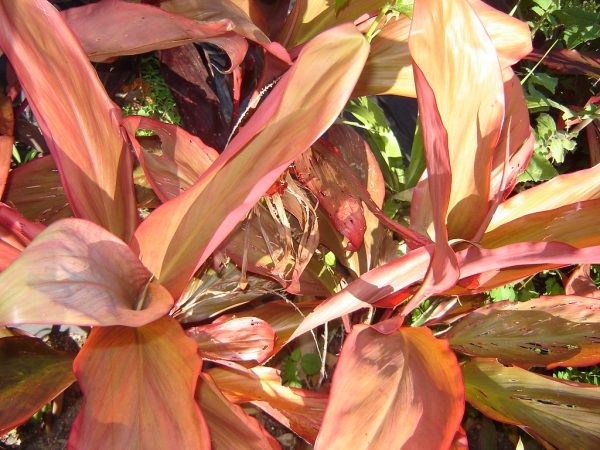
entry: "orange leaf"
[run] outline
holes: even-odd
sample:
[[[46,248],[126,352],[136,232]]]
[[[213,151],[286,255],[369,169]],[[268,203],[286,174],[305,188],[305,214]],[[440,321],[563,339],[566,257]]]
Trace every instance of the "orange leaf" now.
[[[39,323],[45,324],[116,325],[139,326],[154,320],[167,313],[174,302],[167,291],[156,282],[151,282],[151,274],[139,261],[128,246],[104,229],[92,223],[79,219],[65,219],[51,225],[39,234],[10,266],[0,274],[0,324]]]
[[[360,449],[383,448],[446,449],[452,443],[462,418],[464,410],[464,391],[459,366],[446,341],[435,339],[428,328],[402,328],[390,334],[382,334],[373,327],[357,325],[345,341],[333,377],[330,398],[320,432],[316,442],[315,449]]]
[[[124,449],[143,448],[210,449],[210,439],[205,421],[194,399],[194,395],[201,362],[194,341],[186,337],[179,324],[173,318],[165,317],[140,328],[118,327],[94,328],[74,363],[75,372],[84,395],[83,405],[74,423],[69,440],[69,449],[119,448]]]
[[[360,33],[350,24],[327,31],[307,44],[292,67],[282,78],[250,119],[211,167],[194,186],[154,211],[138,228],[132,245],[137,249],[143,262],[176,297],[180,295],[192,275],[244,217],[254,204],[296,157],[315,141],[332,123],[344,106],[356,81],[368,52],[368,45]],[[157,243],[157,231],[163,238]]]
[[[1,0],[0,5],[0,47],[6,54],[17,75],[58,167],[67,196],[76,216],[98,223],[122,239],[129,240],[137,224],[137,216],[132,177],[132,159],[126,148],[119,125],[120,111],[110,100],[81,46],[56,9],[46,0]]]

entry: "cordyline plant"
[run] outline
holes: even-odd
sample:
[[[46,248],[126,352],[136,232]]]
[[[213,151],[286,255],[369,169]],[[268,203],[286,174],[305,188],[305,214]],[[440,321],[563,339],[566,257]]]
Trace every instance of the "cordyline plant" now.
[[[498,302],[486,306],[471,296],[556,266],[600,263],[598,166],[559,177],[509,197],[534,148],[521,86],[510,66],[528,54],[531,44],[527,26],[477,0],[415,0],[411,16],[398,15],[382,1],[347,1],[339,9],[322,0],[298,0],[286,19],[287,1],[267,11],[253,1],[172,0],[145,4],[106,0],[60,13],[45,0],[0,0],[0,45],[15,76],[3,101],[0,146],[5,201],[0,210],[1,239],[0,310],[0,344],[0,434],[14,428],[78,379],[84,401],[70,433],[69,448],[278,448],[280,444],[237,404],[252,402],[319,449],[467,448],[465,432],[460,428],[466,400],[492,419],[520,426],[549,447],[592,449],[600,442],[599,391],[597,387],[553,379],[526,370],[532,367],[583,366],[600,363],[600,309],[582,269],[567,282],[567,295],[542,297],[525,303]],[[224,136],[221,124],[187,123],[184,128],[139,116],[125,117],[109,98],[90,61],[99,62],[160,49],[163,63],[177,69],[199,60],[194,41],[218,46],[229,56],[234,120]],[[386,94],[417,97],[427,169],[413,191],[409,229],[382,215],[385,182],[365,140],[345,125],[333,125],[351,96]],[[348,329],[328,393],[285,387],[276,371],[263,364],[292,339],[340,317]],[[51,153],[9,172],[15,122],[11,102],[22,88]],[[73,324],[93,328],[75,360],[18,331],[19,324]],[[289,293],[313,298],[296,304],[273,299],[253,309],[242,305],[271,289],[275,281]],[[428,297],[437,299],[426,323],[410,327],[404,319]],[[205,263],[228,258],[242,266],[241,279],[228,265],[219,279],[208,275]],[[323,248],[334,252],[346,275],[323,264]],[[214,104],[197,106],[213,119],[223,113]],[[407,243],[403,256],[382,225]],[[249,50],[263,62],[250,71]],[[355,312],[365,308],[372,312],[365,321]]]

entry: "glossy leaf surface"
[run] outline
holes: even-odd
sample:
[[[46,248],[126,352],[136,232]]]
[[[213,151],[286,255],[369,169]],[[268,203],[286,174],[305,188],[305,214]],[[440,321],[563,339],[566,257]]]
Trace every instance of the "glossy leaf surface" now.
[[[0,324],[39,323],[45,324],[116,325],[140,326],[156,319],[167,313],[173,302],[167,291],[156,282],[150,282],[151,275],[124,243],[102,228],[92,223],[79,219],[65,219],[49,226],[25,249],[17,260],[0,274]]]
[[[467,401],[492,419],[521,426],[558,448],[585,450],[596,447],[600,439],[600,411],[598,407],[600,400],[600,388],[590,385],[560,380],[535,374],[516,367],[505,367],[494,360],[486,359],[474,359],[462,367]]]
[[[20,255],[23,250],[45,227],[39,224],[30,222],[13,209],[4,204],[0,203],[0,271],[5,269]]]
[[[506,301],[494,303],[475,310],[452,325],[452,328],[442,336],[449,341],[454,350],[474,356],[485,357],[496,357],[504,363],[514,364],[526,368],[534,366],[590,366],[600,362],[600,308],[596,299],[572,296],[552,296],[536,298],[523,303]]]
[[[194,399],[194,395],[201,364],[194,341],[186,337],[179,324],[173,318],[166,317],[139,328],[120,327],[94,328],[74,363],[75,373],[84,395],[83,405],[73,425],[68,448],[86,449],[108,448],[165,448],[210,449],[210,439],[205,421]]]
[[[131,176],[132,160],[126,149],[119,125],[120,111],[110,100],[77,39],[54,7],[46,0],[29,0],[17,1],[5,0],[0,3],[0,47],[8,57],[27,96],[28,101],[60,171],[63,185],[76,216],[98,223],[122,239],[129,240],[137,223],[135,199]]]
[[[344,343],[333,378],[329,402],[315,448],[320,449],[424,448],[431,449],[441,449],[450,447],[460,423],[464,409],[464,393],[459,366],[446,341],[435,339],[428,328],[402,328],[390,334],[382,334],[375,328],[357,324]]]
[[[410,53],[433,91],[442,123],[448,134],[448,148],[452,177],[452,185],[448,208],[447,225],[450,238],[472,238],[477,232],[489,209],[490,167],[496,145],[499,138],[504,112],[503,79],[494,46],[484,27],[467,0],[416,0],[409,42]],[[415,194],[411,207],[411,224],[420,231],[431,230],[435,205],[429,206],[425,195]]]
[[[56,351],[50,348],[39,339],[22,336],[13,336],[0,338],[0,394],[0,436],[24,422],[40,409],[54,398],[75,381],[75,377],[72,370],[73,357],[65,353]]]
[[[369,48],[360,33],[351,24],[327,31],[306,45],[293,66],[282,78],[254,114],[212,166],[194,186],[153,212],[138,228],[133,244],[144,263],[175,297],[180,294],[193,273],[208,257],[243,218],[260,197],[276,180],[289,163],[316,140],[332,123],[345,104],[363,65]],[[163,239],[157,243],[155,236],[160,229]]]

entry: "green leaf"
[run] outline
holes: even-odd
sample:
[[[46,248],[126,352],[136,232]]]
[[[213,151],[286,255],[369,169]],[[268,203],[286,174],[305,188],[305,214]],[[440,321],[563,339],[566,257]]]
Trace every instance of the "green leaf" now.
[[[314,353],[305,354],[302,358],[301,365],[302,369],[306,375],[310,376],[319,373],[321,366],[321,361],[320,356]]]
[[[492,290],[488,293],[492,301],[492,302],[496,302],[505,300],[514,301],[516,300],[516,294],[515,290],[514,285],[510,284],[500,287],[496,288]]]
[[[335,0],[335,10],[336,14],[347,4],[349,0]]]
[[[538,153],[534,153],[532,156],[526,169],[518,178],[518,182],[531,181],[535,181],[533,182],[548,180],[558,175],[558,173],[552,164],[543,156]]]

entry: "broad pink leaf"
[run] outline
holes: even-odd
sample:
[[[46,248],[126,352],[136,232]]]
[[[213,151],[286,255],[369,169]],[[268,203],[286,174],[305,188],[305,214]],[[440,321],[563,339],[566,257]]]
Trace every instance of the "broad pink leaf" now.
[[[448,242],[448,230],[446,224],[446,218],[448,211],[453,179],[449,153],[448,135],[439,112],[435,95],[424,74],[418,65],[414,62],[413,66],[420,121],[422,128],[424,151],[427,164],[427,179],[429,196],[432,207],[432,217],[435,234],[435,245],[433,258],[422,286],[415,295],[425,297],[432,292],[448,289],[453,286],[458,279],[460,274],[455,254]],[[413,40],[410,44],[412,49]]]
[[[210,0],[168,0],[161,3],[161,8],[167,11],[203,22],[225,20],[231,21],[232,29],[238,34],[248,39],[257,43],[281,60],[291,65],[291,61],[288,53],[279,43],[270,41],[268,37],[251,20],[246,11],[239,7],[235,0],[222,0],[218,2]],[[214,40],[213,43],[218,44],[218,40]]]
[[[196,390],[196,398],[207,423],[213,450],[227,450],[238,449],[257,450],[280,449],[281,447],[275,438],[267,432],[255,418],[249,416],[241,407],[234,404],[224,397],[209,375],[201,373]]]
[[[72,370],[73,357],[65,353],[53,350],[46,345],[39,339],[22,336],[0,338],[0,394],[0,436],[24,422],[45,405],[58,395],[76,380]]]
[[[43,225],[30,222],[13,209],[4,204],[0,203],[0,271],[6,269],[21,253],[26,246],[44,229]]]
[[[600,164],[593,167],[568,174],[558,176],[546,182],[515,195],[504,202],[498,207],[486,232],[489,232],[508,222],[512,221],[520,217],[542,211],[555,209],[582,201],[600,198],[600,186],[597,182],[600,171]]]
[[[138,228],[133,243],[143,262],[176,297],[180,294],[193,273],[208,257],[243,218],[258,199],[273,184],[284,169],[328,128],[344,106],[360,72],[368,51],[368,45],[360,33],[350,24],[327,31],[306,45],[293,66],[281,79],[266,99],[217,160],[196,184],[181,195],[158,208]],[[163,237],[158,243],[155,237],[158,229]]]
[[[19,166],[10,172],[4,198],[5,202],[19,211],[25,217],[30,220],[47,224],[61,218],[70,217],[74,214],[69,205],[58,170],[52,156],[47,155]]]
[[[344,449],[401,448],[444,449],[449,447],[461,422],[464,410],[464,391],[459,367],[454,354],[446,341],[435,339],[428,328],[402,328],[390,334],[382,334],[374,327],[357,324],[345,341],[333,377],[330,398],[320,432],[316,442],[315,449]]]
[[[412,97],[416,96],[408,44],[409,32],[411,20],[403,15],[398,18],[390,20],[372,40],[372,49],[354,94],[355,96],[390,94]],[[532,50],[531,37],[527,24],[497,10],[489,6],[480,0],[468,0],[469,6],[474,10],[490,37],[498,54],[498,58],[502,68],[506,68],[524,58]]]
[[[92,223],[79,219],[65,219],[51,225],[37,236],[11,265],[0,274],[0,324],[39,323],[46,324],[115,325],[140,326],[156,319],[167,313],[174,302],[167,291],[156,282],[151,282],[151,274],[137,259],[128,246],[104,229]]]
[[[165,123],[149,118],[141,116],[130,116],[123,119],[122,124],[127,130],[132,143],[142,167],[157,196],[164,202],[176,197],[184,190],[192,186],[218,157],[217,151],[206,145],[198,138],[175,125]],[[149,137],[136,137],[134,133],[140,129],[151,130],[156,135]]]
[[[220,367],[207,370],[207,372],[213,379],[218,387],[229,400],[238,403],[252,402],[262,408],[264,403],[268,404],[267,412],[273,409],[275,413],[274,418],[281,421],[285,419],[284,425],[288,426],[301,437],[309,442],[314,442],[321,424],[327,401],[327,395],[315,392],[283,386],[276,370],[268,367],[257,367],[251,370],[245,370]]]
[[[410,52],[415,63],[422,71],[435,96],[442,123],[448,134],[448,147],[452,177],[452,183],[447,220],[449,237],[469,239],[476,234],[489,209],[490,167],[500,134],[504,112],[504,102],[502,74],[495,48],[484,27],[467,0],[416,0],[409,41]],[[421,231],[431,230],[432,217],[435,206],[428,203],[425,196],[415,196],[411,205],[411,225]],[[441,28],[445,33],[438,33]]]
[[[247,51],[247,44],[244,39],[230,32],[233,28],[233,22],[224,18],[199,22],[150,5],[131,3],[119,0],[106,0],[75,8],[70,8],[63,13],[65,19],[78,38],[92,61],[101,62],[119,56],[140,54],[156,50],[168,49],[194,42],[210,42],[221,44],[230,57],[233,66],[238,66]]]
[[[187,335],[197,342],[200,354],[207,359],[219,359],[239,362],[244,361],[254,362],[259,364],[266,360],[273,352],[275,340],[275,334],[273,329],[266,321],[253,317],[230,318],[220,318],[211,324],[194,327],[186,330]]]
[[[593,298],[600,299],[600,292],[591,277],[590,272],[590,264],[584,264],[577,267],[570,275],[564,285],[566,295],[574,295]]]
[[[0,5],[0,48],[4,51],[16,73],[60,171],[64,187],[76,216],[100,224],[122,239],[129,240],[137,224],[137,215],[132,178],[132,161],[119,127],[119,110],[110,100],[74,34],[54,7],[46,0],[1,0]]]
[[[600,233],[598,229],[598,219],[600,212],[600,198],[592,200],[579,201],[556,208],[529,213],[522,209],[526,215],[518,217],[495,228],[484,234],[480,244],[487,248],[494,248],[517,242],[534,241],[560,241],[576,247],[585,247],[595,245],[600,245]],[[537,209],[534,204],[531,209]]]
[[[467,363],[462,367],[467,401],[492,419],[520,426],[558,448],[573,449],[588,449],[595,448],[600,440],[600,411],[598,407],[600,400],[600,387],[556,379],[539,375],[517,367],[506,367],[494,360],[477,358]]]
[[[475,310],[453,324],[451,329],[442,336],[449,341],[454,350],[474,356],[485,357],[496,357],[504,363],[514,364],[526,368],[537,366],[588,366],[600,363],[600,307],[596,299],[572,296],[551,296],[538,298],[522,303],[513,303],[506,301],[494,303]]]
[[[74,363],[74,370],[84,395],[83,405],[73,425],[68,445],[68,449],[120,448],[124,449],[151,448],[210,449],[210,439],[205,421],[194,399],[194,395],[201,364],[194,341],[188,338],[175,320],[169,317],[163,318],[139,328],[122,327],[94,328]]]

